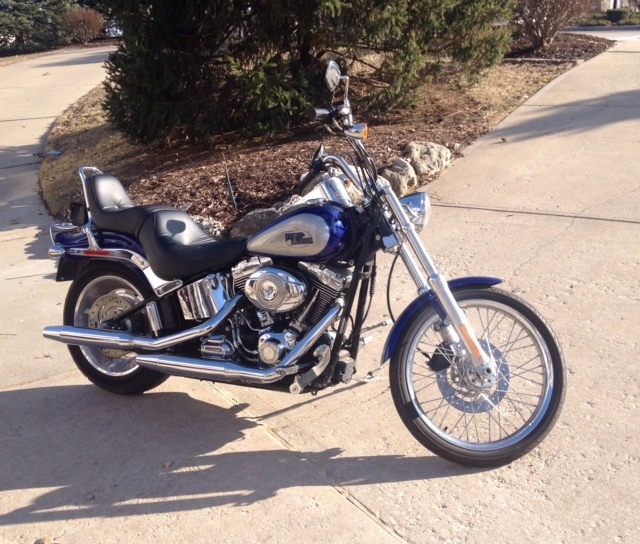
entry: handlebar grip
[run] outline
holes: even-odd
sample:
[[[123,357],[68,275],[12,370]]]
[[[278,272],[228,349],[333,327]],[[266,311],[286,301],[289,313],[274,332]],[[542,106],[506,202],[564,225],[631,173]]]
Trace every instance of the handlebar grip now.
[[[334,108],[330,106],[326,106],[324,107],[312,108],[307,111],[307,115],[308,119],[312,120],[323,121],[329,120],[332,116],[334,112]]]

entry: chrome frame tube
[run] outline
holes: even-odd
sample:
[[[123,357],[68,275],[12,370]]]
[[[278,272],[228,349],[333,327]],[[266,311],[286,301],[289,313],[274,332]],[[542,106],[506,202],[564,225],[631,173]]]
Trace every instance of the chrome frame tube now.
[[[92,171],[94,175],[99,175],[104,173],[102,171],[92,166],[83,166],[77,171],[81,179],[84,194],[87,207],[87,211],[89,219],[91,220],[91,211],[89,207],[89,201],[87,197],[88,193],[88,187],[87,185],[89,182],[85,173],[85,170]]]

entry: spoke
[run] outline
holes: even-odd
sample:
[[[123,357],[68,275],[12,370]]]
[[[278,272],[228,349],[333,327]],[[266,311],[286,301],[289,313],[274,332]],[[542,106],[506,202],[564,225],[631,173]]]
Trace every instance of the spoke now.
[[[490,331],[486,331],[488,337],[498,328],[507,317],[507,315],[502,315],[502,317],[494,327]],[[512,331],[515,326],[515,321],[512,329]],[[498,314],[494,312],[494,317]],[[490,324],[489,322],[488,327]],[[492,320],[493,322],[493,317]]]
[[[443,428],[443,425],[450,410],[452,405],[450,404],[452,403],[448,402],[448,405],[445,411],[444,415],[441,420],[439,425],[437,425],[441,428]],[[433,420],[434,422],[435,424],[435,420]]]
[[[506,355],[508,353],[512,353],[520,350],[534,347],[534,349],[537,345],[533,343],[528,345],[515,348],[512,348],[505,352],[502,352]],[[502,351],[502,347],[497,348],[501,351]],[[527,337],[520,339],[523,340],[529,337]]]
[[[488,396],[484,393],[481,396],[491,405],[500,416],[505,418],[513,427],[513,428],[517,430],[518,429],[509,418],[509,417],[500,410],[499,406],[492,402]],[[491,411],[488,412],[491,413]]]
[[[442,406],[446,401],[446,398],[442,397],[438,406],[428,412],[424,412],[424,409],[423,411],[425,414],[426,415],[429,413],[433,412],[435,416]],[[433,399],[436,401],[439,399]],[[430,419],[434,419],[432,418],[430,417]]]
[[[515,400],[510,397],[510,394],[506,394],[505,397],[507,399],[513,404],[515,402],[519,402],[521,405],[535,408],[537,407],[537,403],[533,403],[525,402],[525,401],[521,399],[517,399],[514,401]],[[514,392],[515,395],[519,396],[518,393]]]
[[[474,413],[473,419],[475,427],[476,433],[477,442],[479,443],[481,440],[479,431],[478,426],[477,420],[476,413],[475,409],[473,409],[473,415]]]
[[[503,345],[498,348],[505,356],[511,351],[513,347],[516,343],[529,337],[528,335],[524,337],[521,337],[522,333],[525,333],[524,329],[520,328],[520,330],[517,335],[515,340],[511,342],[509,342],[510,339]]]
[[[425,385],[419,389],[415,389],[415,386],[414,388],[414,392],[417,393],[422,391],[429,387],[430,387],[437,384],[437,382],[433,381],[435,382]]]
[[[480,322],[482,328],[482,332],[486,330],[482,317],[480,310],[482,309],[479,307],[476,308],[476,313],[478,314],[478,318]],[[488,308],[487,310],[487,321],[488,319]],[[478,332],[477,330],[476,333]]]
[[[504,390],[500,389],[496,389],[497,394],[498,393],[504,393],[505,395],[511,392],[513,392],[519,396],[529,396],[539,398],[541,394],[529,393],[522,393],[516,392],[513,388],[511,389],[506,389]]]
[[[518,365],[511,365],[514,370],[522,369],[531,362],[541,358],[542,357],[538,354],[537,354],[532,357],[526,361]],[[527,373],[529,371],[535,370],[533,369],[526,369]]]
[[[412,373],[412,375],[421,377],[420,378],[420,379],[429,378],[433,379],[433,372],[430,372],[430,374],[422,374],[413,370]],[[416,381],[420,381],[418,380],[413,380]]]
[[[466,434],[466,441],[468,442],[470,441],[469,437],[469,433],[468,426],[469,428],[469,423],[467,419],[467,414],[466,409],[464,412],[463,410],[465,424],[464,426],[464,430]]]
[[[530,369],[526,369],[518,372],[512,372],[511,374],[511,378],[521,378],[526,375],[532,373],[536,374],[541,377],[543,377],[545,373],[539,370],[541,369],[538,368],[534,368]]]
[[[505,398],[508,399],[511,404],[520,417],[522,418],[524,424],[525,423],[526,423],[528,419],[523,416],[520,410],[515,404],[513,400],[507,395]]]
[[[449,432],[449,434],[453,435],[453,432],[456,428],[462,419],[463,419],[465,412],[462,413],[464,414],[460,416],[460,417],[456,422]]]
[[[425,411],[425,414],[432,412],[437,409],[442,405],[444,401],[449,401],[447,400],[453,397],[451,396],[447,397],[434,398],[426,401],[424,401],[420,404],[426,404],[438,402],[440,403],[438,407]]]
[[[513,321],[511,329],[509,332],[507,339],[507,341],[505,345],[508,345],[511,340],[513,334],[517,323],[514,321]],[[502,347],[504,347],[503,345]],[[501,349],[500,347],[499,349]]]

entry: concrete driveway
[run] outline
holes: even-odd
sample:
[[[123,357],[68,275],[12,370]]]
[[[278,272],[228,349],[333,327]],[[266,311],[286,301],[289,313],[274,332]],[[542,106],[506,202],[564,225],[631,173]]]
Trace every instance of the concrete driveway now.
[[[0,541],[31,542],[47,536],[58,542],[204,541],[265,542],[636,542],[640,531],[639,409],[640,379],[635,372],[640,309],[640,182],[637,174],[640,121],[640,44],[628,42],[560,77],[469,150],[466,156],[428,189],[436,208],[424,240],[446,275],[488,274],[507,278],[506,288],[524,296],[550,320],[563,346],[569,371],[569,389],[563,415],[555,430],[536,451],[507,467],[489,471],[463,469],[429,454],[405,431],[393,407],[385,377],[366,385],[357,383],[316,396],[297,397],[172,378],[156,391],[138,398],[115,397],[85,383],[63,347],[39,339],[42,325],[59,323],[65,286],[52,282],[53,264],[43,259],[47,240],[34,236],[48,219],[39,211],[14,217],[26,224],[3,220],[1,239],[5,257],[0,273],[6,294],[1,320],[0,410],[3,432],[0,445]],[[364,350],[359,365],[360,375],[377,367],[385,329]],[[409,280],[400,272],[394,276],[394,303],[399,308],[410,299]],[[16,175],[2,168],[1,187],[15,187]],[[382,288],[373,315],[385,313]],[[0,68],[0,94],[5,92],[5,72]],[[14,109],[1,104],[0,120]]]

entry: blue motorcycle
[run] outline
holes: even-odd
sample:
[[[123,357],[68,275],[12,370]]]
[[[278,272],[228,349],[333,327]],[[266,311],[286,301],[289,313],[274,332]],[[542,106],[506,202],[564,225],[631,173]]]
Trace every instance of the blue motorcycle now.
[[[311,110],[308,115],[348,142],[354,152],[350,161],[318,148],[300,185],[301,200],[279,218],[249,238],[215,241],[200,229],[185,212],[164,206],[134,206],[118,180],[90,166],[79,170],[86,202],[72,207],[71,222],[52,225],[50,256],[59,260],[56,281],[72,281],[64,306],[63,325],[44,328],[44,337],[68,344],[71,356],[82,373],[97,386],[117,394],[142,394],[174,375],[244,386],[312,394],[352,380],[376,277],[376,254],[382,250],[402,259],[416,285],[418,296],[395,321],[382,355],[382,364],[389,362],[391,393],[400,417],[412,434],[432,452],[457,463],[475,466],[499,466],[521,457],[542,441],[558,418],[565,392],[565,371],[559,344],[543,319],[525,301],[495,287],[501,280],[489,277],[466,277],[447,282],[426,251],[418,235],[430,217],[430,202],[425,192],[399,199],[378,173],[362,142],[367,139],[367,125],[354,122],[348,96],[348,79],[332,61],[326,71],[326,83],[332,92],[343,83],[345,100]],[[349,186],[357,188],[362,196],[355,204]]]

